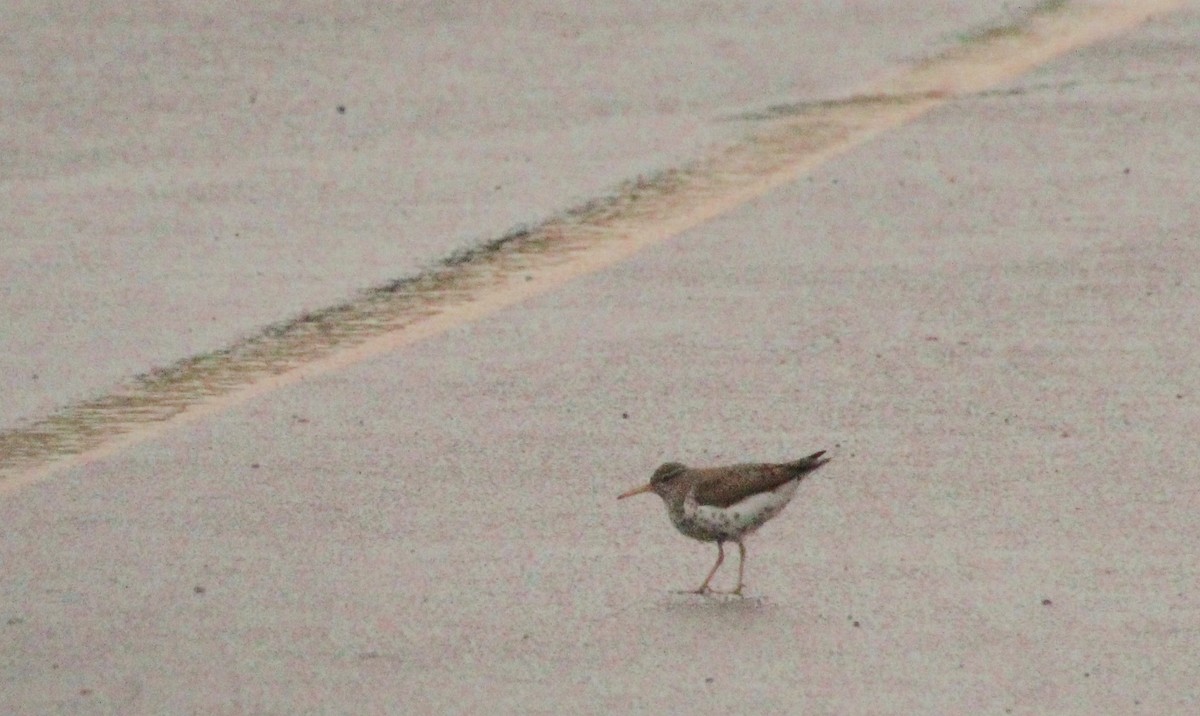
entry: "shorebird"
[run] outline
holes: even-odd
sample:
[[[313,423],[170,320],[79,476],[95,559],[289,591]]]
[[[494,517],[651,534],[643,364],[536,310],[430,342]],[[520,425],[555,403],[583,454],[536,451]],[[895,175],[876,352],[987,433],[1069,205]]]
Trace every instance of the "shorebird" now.
[[[618,495],[620,499],[652,491],[664,500],[671,522],[684,535],[700,541],[716,541],[718,549],[717,560],[704,581],[693,593],[702,594],[710,592],[709,584],[724,560],[723,544],[727,541],[735,542],[739,549],[738,585],[731,594],[742,595],[746,549],[742,540],[782,511],[792,498],[802,478],[830,460],[822,457],[826,451],[819,451],[796,461],[784,463],[746,463],[712,468],[691,468],[679,463],[665,463],[654,472],[649,483]]]

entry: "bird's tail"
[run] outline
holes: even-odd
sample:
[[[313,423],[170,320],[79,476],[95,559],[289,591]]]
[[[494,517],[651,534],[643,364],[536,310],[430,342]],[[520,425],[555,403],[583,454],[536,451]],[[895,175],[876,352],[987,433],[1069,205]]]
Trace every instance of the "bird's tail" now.
[[[828,462],[832,458],[822,457],[826,451],[822,450],[801,459],[782,465],[794,475],[799,476],[814,471]]]

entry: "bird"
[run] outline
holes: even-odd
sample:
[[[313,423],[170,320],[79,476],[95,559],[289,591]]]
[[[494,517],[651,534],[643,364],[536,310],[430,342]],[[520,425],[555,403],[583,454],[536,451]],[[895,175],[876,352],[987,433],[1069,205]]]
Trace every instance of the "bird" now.
[[[735,542],[739,549],[738,584],[730,593],[742,596],[746,550],[743,539],[780,513],[793,497],[801,480],[830,460],[822,450],[795,461],[782,463],[743,463],[719,467],[693,468],[677,462],[668,462],[657,468],[648,483],[618,495],[618,500],[649,492],[655,493],[664,501],[670,520],[681,533],[698,541],[717,542],[718,559],[699,588],[688,591],[703,595],[713,591],[708,586],[724,560],[723,544],[728,541]]]

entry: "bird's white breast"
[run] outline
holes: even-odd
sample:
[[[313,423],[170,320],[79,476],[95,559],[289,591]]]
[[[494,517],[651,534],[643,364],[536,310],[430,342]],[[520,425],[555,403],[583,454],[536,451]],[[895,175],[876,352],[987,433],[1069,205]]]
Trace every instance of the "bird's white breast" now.
[[[703,530],[721,535],[725,539],[733,539],[752,532],[781,511],[794,496],[800,480],[793,480],[771,491],[753,495],[727,507],[720,507],[698,504],[693,489],[685,498],[682,516],[685,522]]]

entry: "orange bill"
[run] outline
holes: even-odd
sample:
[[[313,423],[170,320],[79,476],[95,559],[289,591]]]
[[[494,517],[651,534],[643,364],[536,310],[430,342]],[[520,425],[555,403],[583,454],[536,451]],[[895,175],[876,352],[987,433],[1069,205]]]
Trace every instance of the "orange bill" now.
[[[653,487],[649,484],[647,484],[628,491],[618,496],[618,499],[622,499],[636,495],[652,491]]]

